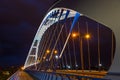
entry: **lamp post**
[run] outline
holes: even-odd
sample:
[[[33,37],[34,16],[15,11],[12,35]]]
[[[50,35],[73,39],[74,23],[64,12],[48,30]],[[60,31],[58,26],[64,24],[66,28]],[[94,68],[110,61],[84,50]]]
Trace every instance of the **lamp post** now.
[[[57,54],[59,52],[56,50],[54,50],[54,54]]]
[[[80,51],[81,59],[81,63],[82,67],[81,65],[82,72],[84,72],[84,60],[83,56],[84,58],[83,53],[83,45],[82,36],[80,39]]]
[[[77,37],[77,34],[75,33],[72,34],[73,40],[72,38],[73,44],[73,51],[75,62],[75,69],[77,69],[78,65],[77,66],[77,61],[75,53],[76,53],[75,50],[74,38]]]
[[[87,40],[88,53],[88,68],[91,73],[91,62],[90,55],[89,42],[89,38],[92,37],[88,34],[86,34],[86,36],[85,36]],[[88,33],[88,31],[86,32]]]

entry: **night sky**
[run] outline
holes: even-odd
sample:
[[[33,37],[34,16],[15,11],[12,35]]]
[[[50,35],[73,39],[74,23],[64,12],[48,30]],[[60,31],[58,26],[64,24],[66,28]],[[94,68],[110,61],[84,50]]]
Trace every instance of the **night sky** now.
[[[50,6],[56,1],[54,0],[0,0],[0,66],[2,66],[23,65],[27,56],[28,52],[35,34],[42,20]]]

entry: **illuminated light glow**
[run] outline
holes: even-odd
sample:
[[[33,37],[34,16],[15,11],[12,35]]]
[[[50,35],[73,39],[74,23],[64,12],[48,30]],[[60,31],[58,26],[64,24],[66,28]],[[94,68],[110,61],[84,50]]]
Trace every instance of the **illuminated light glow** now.
[[[47,52],[49,55],[50,51],[51,50],[46,50],[46,54]]]
[[[102,64],[99,64],[99,66],[102,66]]]
[[[57,54],[55,57],[57,60],[59,58]]]
[[[88,35],[87,33],[85,36],[86,39],[89,39],[90,37],[89,33]]]
[[[77,33],[72,33],[72,37],[75,38],[73,37],[77,37]]]
[[[21,66],[21,70],[24,70],[25,69],[24,65],[22,68]]]
[[[78,67],[77,63],[76,66],[77,67]]]
[[[55,50],[54,53],[57,54],[58,52],[59,51]]]
[[[68,65],[67,64],[67,68],[71,69],[70,68],[72,67]]]

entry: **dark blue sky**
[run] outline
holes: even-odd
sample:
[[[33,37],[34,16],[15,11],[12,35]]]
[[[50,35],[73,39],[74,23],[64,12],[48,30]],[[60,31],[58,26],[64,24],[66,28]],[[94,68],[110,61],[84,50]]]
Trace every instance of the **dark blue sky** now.
[[[25,61],[27,55],[33,39],[39,26],[41,22],[41,21],[45,15],[50,6],[54,3],[55,0],[0,0],[0,66],[18,65],[23,65]]]

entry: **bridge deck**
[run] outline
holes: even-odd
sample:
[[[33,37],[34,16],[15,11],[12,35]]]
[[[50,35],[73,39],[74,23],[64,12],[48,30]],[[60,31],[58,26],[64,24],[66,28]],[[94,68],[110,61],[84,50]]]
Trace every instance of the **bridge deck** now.
[[[115,75],[111,74],[105,77],[105,75],[109,74],[108,73],[104,71],[98,72],[99,71],[94,71],[88,72],[87,70],[84,72],[83,72],[80,70],[77,71],[73,70],[57,70],[56,72],[50,71],[45,72],[43,71],[44,72],[34,71],[19,71],[21,70],[18,71],[14,74],[8,79],[6,80],[42,80],[40,79],[44,80],[48,80],[46,79],[53,80],[53,77],[54,78],[56,78],[55,80],[57,80],[57,78],[59,78],[61,78],[59,80],[62,80],[62,78],[66,80],[73,80],[74,77],[76,80],[80,80],[75,78],[80,78],[81,79],[82,78],[84,80],[88,79],[89,80],[119,80],[119,75]],[[111,77],[113,78],[110,78]],[[68,79],[69,78],[71,79]]]
[[[12,75],[13,76],[8,79],[9,80],[36,80],[27,73],[23,71],[17,71],[16,73]]]

